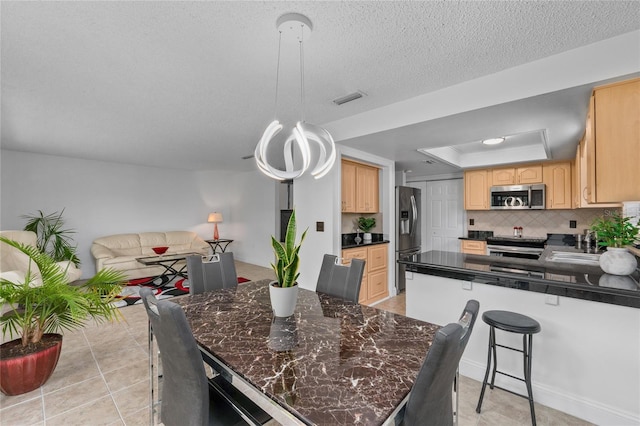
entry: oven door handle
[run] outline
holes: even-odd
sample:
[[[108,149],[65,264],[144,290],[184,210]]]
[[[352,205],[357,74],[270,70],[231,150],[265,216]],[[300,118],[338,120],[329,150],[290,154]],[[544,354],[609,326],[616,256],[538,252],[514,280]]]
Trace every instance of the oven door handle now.
[[[503,252],[520,253],[533,254],[541,254],[544,250],[544,249],[524,247],[500,246],[488,245],[486,249],[490,252],[492,251]]]

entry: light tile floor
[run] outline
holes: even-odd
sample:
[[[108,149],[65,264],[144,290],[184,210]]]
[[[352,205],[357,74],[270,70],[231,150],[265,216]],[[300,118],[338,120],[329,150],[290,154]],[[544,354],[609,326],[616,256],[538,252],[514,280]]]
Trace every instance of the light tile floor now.
[[[113,324],[88,325],[81,330],[65,334],[62,352],[58,366],[49,381],[39,389],[27,394],[10,397],[0,393],[0,426],[33,425],[128,425],[149,425],[149,379],[147,341],[147,321],[145,312],[141,305],[122,308],[123,321]],[[480,390],[480,383],[462,376],[460,390],[460,425],[530,425],[530,420],[527,401],[500,390],[487,391],[481,415],[474,412]],[[589,423],[536,403],[536,414],[539,425],[588,425]],[[238,262],[237,270],[238,275],[254,280],[274,277],[270,269]],[[405,313],[405,294],[378,303],[376,307],[401,314]]]

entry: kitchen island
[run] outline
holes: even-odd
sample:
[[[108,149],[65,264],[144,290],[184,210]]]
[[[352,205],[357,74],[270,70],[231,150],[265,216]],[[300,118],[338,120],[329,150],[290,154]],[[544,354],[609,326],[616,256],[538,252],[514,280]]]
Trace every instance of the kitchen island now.
[[[640,423],[640,308],[640,288],[637,284],[638,272],[619,280],[603,273],[598,266],[548,262],[548,247],[539,260],[516,259],[436,251],[421,253],[414,261],[403,261],[407,268],[406,295],[407,316],[442,325],[450,321],[452,313],[460,310],[469,299],[478,299],[482,312],[495,309],[512,311],[533,317],[541,323],[542,331],[534,337],[532,378],[535,401],[597,424],[636,425]],[[484,322],[478,320],[460,365],[461,374],[482,382],[486,365],[489,328]],[[516,354],[504,351],[498,353],[501,370],[521,376],[522,359]],[[524,394],[524,384],[498,375],[495,384]],[[499,343],[517,347],[521,345],[520,336],[503,333],[498,335]]]

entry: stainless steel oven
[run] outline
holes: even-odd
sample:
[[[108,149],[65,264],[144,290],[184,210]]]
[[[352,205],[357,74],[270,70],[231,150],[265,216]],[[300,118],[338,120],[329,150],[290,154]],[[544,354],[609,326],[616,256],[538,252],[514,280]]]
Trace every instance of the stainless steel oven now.
[[[543,252],[546,239],[507,237],[487,237],[487,251],[489,256],[510,257],[514,258],[533,259],[537,260]]]

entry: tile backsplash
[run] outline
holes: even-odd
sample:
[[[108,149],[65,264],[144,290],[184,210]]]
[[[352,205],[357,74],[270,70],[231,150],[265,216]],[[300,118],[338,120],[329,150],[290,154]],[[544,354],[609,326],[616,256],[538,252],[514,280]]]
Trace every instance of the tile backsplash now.
[[[373,233],[382,233],[383,226],[382,217],[381,213],[368,214],[358,213],[342,213],[342,222],[341,226],[342,230],[341,233],[344,234],[352,233],[356,232],[357,226],[357,219],[362,216],[369,217],[374,217],[376,220],[376,226],[370,231]]]
[[[523,237],[547,237],[546,233],[582,234],[591,224],[596,217],[603,216],[607,212],[615,209],[590,209],[560,210],[542,210],[522,211],[518,210],[508,211],[467,211],[467,230],[482,230],[493,231],[495,236],[512,236],[514,226],[523,227]],[[577,223],[577,228],[570,228],[570,223],[574,219]],[[474,225],[469,225],[469,219],[474,219]]]

